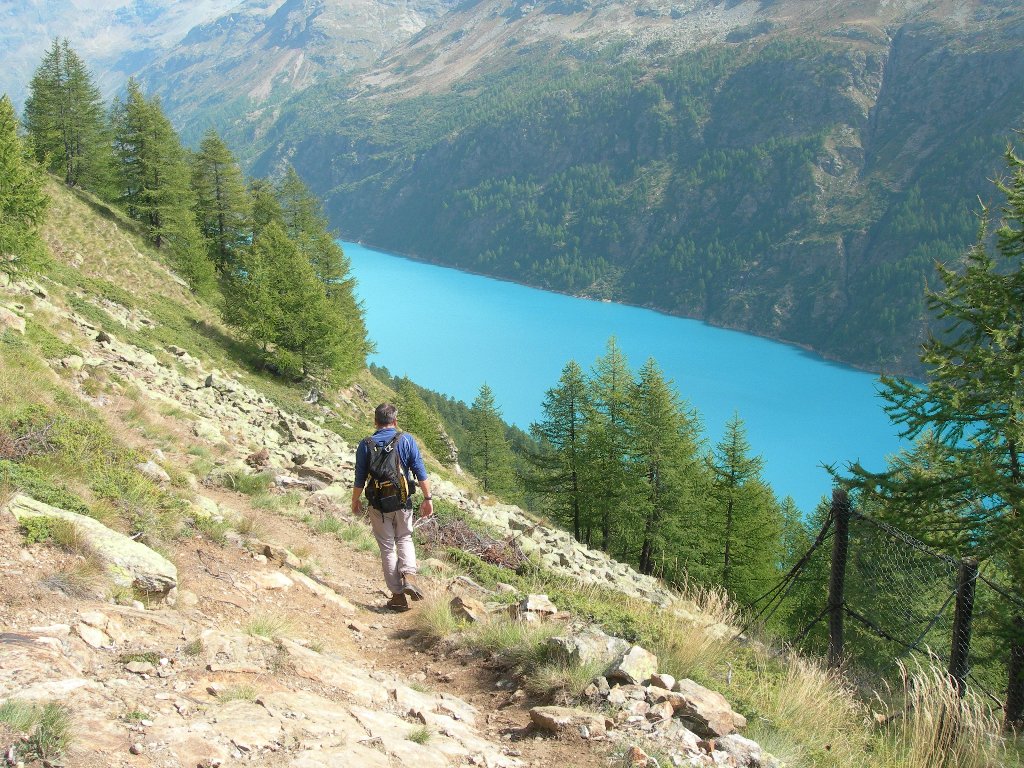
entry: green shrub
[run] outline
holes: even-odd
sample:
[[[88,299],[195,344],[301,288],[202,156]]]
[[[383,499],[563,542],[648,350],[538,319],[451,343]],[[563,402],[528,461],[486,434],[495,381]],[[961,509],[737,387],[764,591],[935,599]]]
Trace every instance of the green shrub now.
[[[45,517],[39,516],[37,517],[30,517],[20,521],[19,526],[24,534],[26,544],[32,544],[44,542],[49,540],[51,535],[51,525],[52,519]]]

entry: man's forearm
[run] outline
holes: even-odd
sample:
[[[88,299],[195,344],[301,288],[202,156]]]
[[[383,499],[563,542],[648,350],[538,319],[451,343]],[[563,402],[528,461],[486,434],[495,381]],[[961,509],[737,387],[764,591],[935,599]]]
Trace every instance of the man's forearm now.
[[[360,498],[363,492],[363,487],[353,487],[351,507],[353,514],[358,514],[361,510]]]

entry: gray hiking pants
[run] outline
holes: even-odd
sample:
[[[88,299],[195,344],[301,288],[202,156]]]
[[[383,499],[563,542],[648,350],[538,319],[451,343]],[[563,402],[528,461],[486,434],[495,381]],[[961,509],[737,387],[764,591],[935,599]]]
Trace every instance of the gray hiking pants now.
[[[388,588],[394,595],[403,592],[403,574],[417,574],[416,557],[412,537],[412,509],[406,509],[391,513],[382,513],[370,507],[369,516],[373,532],[379,546],[384,576]]]

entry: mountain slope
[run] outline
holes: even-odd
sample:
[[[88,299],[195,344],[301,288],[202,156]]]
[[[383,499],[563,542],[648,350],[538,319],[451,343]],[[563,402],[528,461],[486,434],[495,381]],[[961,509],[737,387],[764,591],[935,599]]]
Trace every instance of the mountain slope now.
[[[346,235],[387,249],[539,286],[644,305],[810,346],[826,355],[871,368],[912,371],[924,322],[922,290],[934,259],[953,260],[974,238],[976,195],[988,196],[1006,142],[1024,121],[1013,74],[1024,70],[1024,10],[1020,3],[805,5],[797,3],[564,3],[469,2],[382,59],[373,71],[316,86],[272,115],[254,113],[233,128],[236,145],[246,144],[257,172],[270,172],[287,158],[325,198],[333,221]]]
[[[232,9],[230,13],[192,29],[181,42],[138,74],[149,91],[160,95],[186,138],[199,136],[211,123],[222,124],[262,105],[301,91],[316,81],[368,65],[385,50],[417,33],[425,26],[441,16],[454,4],[454,0],[249,0]]]

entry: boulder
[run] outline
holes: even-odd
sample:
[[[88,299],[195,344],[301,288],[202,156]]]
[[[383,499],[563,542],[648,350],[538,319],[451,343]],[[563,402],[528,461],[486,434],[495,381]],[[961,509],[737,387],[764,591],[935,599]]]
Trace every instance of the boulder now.
[[[677,715],[692,724],[695,732],[704,737],[718,737],[727,735],[747,725],[744,717],[732,710],[731,706],[722,694],[706,688],[689,679],[678,681],[674,690],[682,696],[671,699]]]
[[[620,657],[607,674],[609,681],[618,681],[636,685],[646,682],[657,672],[658,660],[656,656],[640,646],[633,646]]]
[[[518,603],[509,606],[509,613],[514,618],[529,620],[534,620],[549,617],[559,612],[557,608],[546,594],[531,594]]]
[[[108,528],[93,518],[47,505],[23,494],[17,494],[8,501],[5,507],[18,521],[34,517],[44,517],[64,519],[73,522],[84,535],[92,548],[106,564],[113,579],[121,585],[134,587],[148,593],[166,594],[177,585],[177,568],[165,558],[144,545]]]
[[[652,686],[658,687],[670,691],[675,687],[676,680],[672,675],[664,673],[657,673],[652,675],[650,683]]]
[[[171,479],[168,473],[158,464],[154,460],[150,460],[136,465],[136,469],[152,481],[159,483],[169,483]]]
[[[611,727],[610,721],[600,714],[581,709],[553,706],[533,707],[530,711],[531,720],[539,729],[558,735],[573,735],[585,738],[603,737]]]
[[[449,602],[449,609],[456,618],[468,621],[474,623],[486,621],[487,617],[487,611],[482,602],[474,598],[467,596],[457,596]]]
[[[248,455],[244,460],[247,465],[255,469],[263,469],[268,467],[270,463],[270,454],[268,449],[265,447]]]
[[[727,753],[740,768],[759,768],[766,763],[765,756],[759,744],[738,734],[730,734],[714,741],[716,749]]]
[[[570,665],[579,665],[598,663],[606,667],[624,654],[629,648],[629,643],[622,639],[607,635],[599,627],[589,626],[577,634],[552,637],[546,642],[553,656]]]
[[[326,487],[334,483],[337,479],[333,472],[324,468],[305,464],[301,464],[293,468],[293,470],[297,476],[304,479],[316,481],[322,483],[322,487]]]

